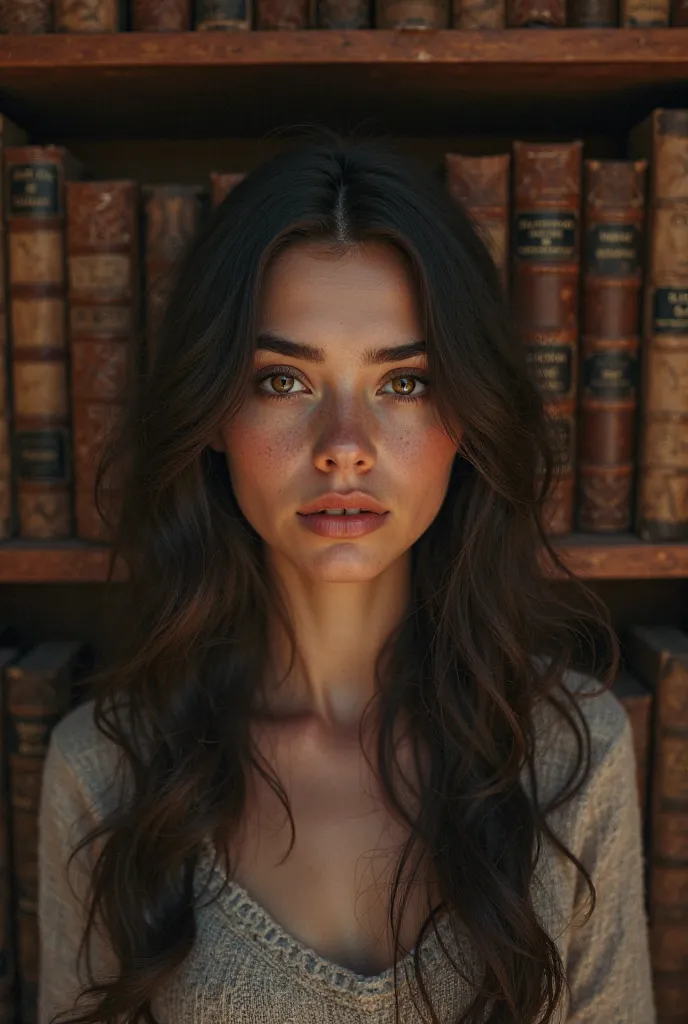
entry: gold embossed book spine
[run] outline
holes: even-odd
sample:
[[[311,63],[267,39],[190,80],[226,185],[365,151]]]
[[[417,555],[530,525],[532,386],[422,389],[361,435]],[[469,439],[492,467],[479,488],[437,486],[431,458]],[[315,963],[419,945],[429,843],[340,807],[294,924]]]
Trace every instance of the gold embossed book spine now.
[[[125,29],[125,10],[123,0],[54,0],[55,5],[54,16],[54,28],[55,32],[78,33],[114,33]]]
[[[648,250],[646,260],[641,369],[641,414],[636,512],[636,531],[643,540],[658,542],[688,540],[688,110],[657,109],[631,133],[630,148],[634,156],[649,158]]]
[[[446,153],[444,158],[446,187],[452,199],[461,203],[472,217],[487,245],[500,274],[505,293],[508,291],[509,261],[510,153],[482,156],[470,156],[454,153]]]
[[[551,535],[568,534],[573,528],[578,356],[581,210],[582,142],[538,144],[515,140],[513,144],[512,233],[512,269],[511,290],[517,322],[534,380],[539,386],[549,417],[555,466],[555,484],[544,511],[544,526]]]
[[[101,496],[104,502],[105,522],[101,515],[95,498],[96,469],[101,460],[103,444],[115,424],[121,408],[129,402],[135,375],[140,368],[139,325],[139,217],[138,186],[133,180],[67,182],[67,242],[69,289],[69,331],[72,413],[74,448],[74,489],[76,537],[93,541],[109,541],[108,522],[116,521],[118,504],[117,480],[106,480]]]
[[[67,339],[66,335],[65,180],[79,176],[80,167],[63,147],[10,147],[5,150],[5,202],[8,245],[11,374],[12,378],[12,451],[19,537],[32,539],[63,538],[73,536],[72,475],[72,446]]]
[[[589,160],[584,161],[584,220],[582,320],[578,421],[578,464],[577,521],[579,529],[597,534],[629,531],[632,524],[632,494],[635,463],[640,313],[645,212],[646,160]]]

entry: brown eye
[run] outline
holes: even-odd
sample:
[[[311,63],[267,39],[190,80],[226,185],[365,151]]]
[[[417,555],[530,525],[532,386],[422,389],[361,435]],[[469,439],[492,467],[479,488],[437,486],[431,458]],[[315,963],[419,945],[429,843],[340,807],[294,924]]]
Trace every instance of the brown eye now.
[[[295,379],[284,374],[282,374],[277,376],[270,378],[271,382],[275,381],[274,387],[275,391],[285,393],[292,390]]]
[[[411,376],[403,376],[392,379],[392,385],[397,394],[406,395],[413,393],[416,383],[417,383],[415,378]]]

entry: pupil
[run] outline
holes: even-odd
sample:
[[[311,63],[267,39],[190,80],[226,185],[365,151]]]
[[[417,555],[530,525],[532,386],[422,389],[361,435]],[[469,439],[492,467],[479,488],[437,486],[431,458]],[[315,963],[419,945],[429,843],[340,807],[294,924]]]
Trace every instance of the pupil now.
[[[276,378],[279,383],[278,390],[291,390],[284,382],[291,380],[287,375],[281,375]]]
[[[403,389],[403,393],[409,393],[412,389],[414,381],[410,378],[402,377],[398,379],[401,383],[400,384],[401,389]]]

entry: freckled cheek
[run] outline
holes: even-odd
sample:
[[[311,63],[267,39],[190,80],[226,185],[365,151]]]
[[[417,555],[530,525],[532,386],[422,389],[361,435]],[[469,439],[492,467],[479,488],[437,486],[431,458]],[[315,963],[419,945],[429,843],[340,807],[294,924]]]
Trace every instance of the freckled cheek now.
[[[236,496],[243,508],[255,511],[272,508],[282,492],[287,490],[290,481],[303,459],[305,440],[302,432],[285,424],[278,432],[273,423],[269,425],[238,419],[225,433],[228,464]]]

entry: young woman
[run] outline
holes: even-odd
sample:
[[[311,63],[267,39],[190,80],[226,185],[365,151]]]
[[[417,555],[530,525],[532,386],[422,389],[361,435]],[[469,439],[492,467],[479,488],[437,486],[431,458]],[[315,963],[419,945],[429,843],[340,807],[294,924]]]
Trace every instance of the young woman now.
[[[487,245],[434,177],[373,142],[345,140],[325,131],[260,167],[235,188],[203,227],[180,266],[157,356],[102,467],[99,495],[116,479],[123,489],[115,549],[129,565],[108,658],[89,698],[54,728],[45,767],[40,815],[40,1021],[193,1024],[479,1024],[653,1024],[655,1018],[643,901],[640,820],[630,719],[609,689],[619,658],[604,609],[581,583],[553,579],[559,563],[542,529],[553,469],[546,424]],[[609,640],[604,672],[577,661],[584,622]]]

